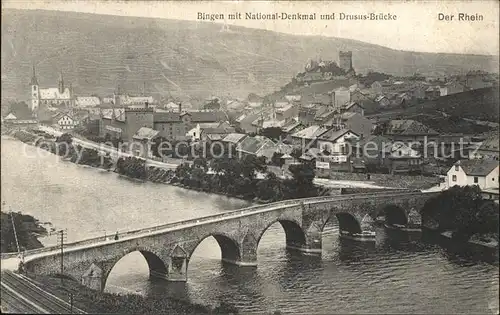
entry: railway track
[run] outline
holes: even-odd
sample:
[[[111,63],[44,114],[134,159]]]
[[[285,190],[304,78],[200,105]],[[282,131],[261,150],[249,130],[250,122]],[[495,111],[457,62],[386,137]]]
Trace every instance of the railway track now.
[[[2,273],[1,283],[2,287],[2,303],[9,312],[18,313],[54,314],[68,314],[72,313],[77,314],[83,314],[86,313],[74,307],[72,307],[66,302],[43,290],[37,286],[27,278],[7,271]]]

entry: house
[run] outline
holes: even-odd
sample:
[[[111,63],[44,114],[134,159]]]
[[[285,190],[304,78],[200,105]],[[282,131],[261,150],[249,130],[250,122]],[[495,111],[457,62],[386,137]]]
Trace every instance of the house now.
[[[356,102],[361,105],[364,109],[366,111],[371,111],[375,110],[378,106],[378,105],[373,99],[370,95],[364,93],[359,90],[356,90],[351,92],[351,97],[350,95],[351,102]]]
[[[326,126],[312,125],[291,135],[292,143],[294,146],[303,148],[308,147],[316,147],[317,138],[323,135],[328,132],[331,128]]]
[[[291,94],[293,95],[285,95],[286,100],[290,102],[297,102],[301,100],[301,95],[295,95]]]
[[[2,118],[2,124],[11,128],[20,129],[28,129],[34,127],[38,125],[39,121],[36,117],[34,117],[33,113],[27,105],[19,104],[11,109],[6,116]]]
[[[350,102],[351,100],[350,95],[351,97],[351,91],[347,88],[345,87],[341,87],[331,92],[332,102],[333,107],[338,110],[345,104]]]
[[[460,93],[464,91],[464,86],[458,82],[457,81],[453,81],[447,83],[443,86],[440,87],[440,96],[444,96],[453,94]]]
[[[424,85],[418,85],[413,87],[412,87],[409,92],[414,99],[419,100],[424,100],[425,98],[426,92],[425,94],[426,89]]]
[[[229,133],[229,134],[225,136],[222,140],[224,142],[232,145],[236,147],[240,142],[242,142],[245,137],[247,137],[247,135],[246,134],[236,133]]]
[[[389,138],[393,141],[399,141],[403,142],[407,144],[412,143],[418,143],[422,144],[427,141],[427,143],[433,141],[437,141],[437,137],[439,136],[439,133],[425,125],[417,121],[413,120],[391,120],[388,124],[385,136]]]
[[[380,95],[376,97],[374,101],[378,104],[379,107],[384,108],[390,105],[391,103],[389,99],[384,95]]]
[[[243,102],[238,100],[228,100],[226,103],[226,109],[229,111],[236,111],[234,112],[240,111],[244,109],[246,105],[247,104]]]
[[[358,113],[362,116],[364,116],[364,107],[360,104],[357,102],[351,102],[353,101],[345,103],[340,109],[340,112],[344,113],[345,112]]]
[[[287,104],[283,106],[279,106],[279,107],[275,104],[276,108],[274,108],[274,115],[276,119],[276,120],[283,121],[287,122],[294,118],[298,116],[299,110],[298,106],[287,103]]]
[[[317,157],[320,155],[320,149],[314,147],[309,149],[305,152],[299,157],[299,160],[305,163],[313,163],[315,166]]]
[[[236,126],[247,133],[256,133],[258,128],[257,126],[253,125],[253,122],[263,115],[263,111],[261,110],[254,110],[247,113],[245,113],[236,118]]]
[[[293,149],[294,148],[290,145],[285,144],[280,141],[277,143],[273,143],[273,145],[271,146],[266,146],[262,148],[257,152],[257,156],[261,156],[265,157],[267,162],[271,161],[274,154],[283,154],[283,156],[288,156],[292,153]],[[290,161],[289,159],[289,163],[293,161],[293,157]]]
[[[447,171],[447,186],[451,187],[456,185],[461,186],[474,185],[478,185],[481,190],[483,190],[499,188],[499,165],[498,161],[490,160],[482,160],[477,159],[473,160],[459,160]]]
[[[499,159],[499,138],[498,134],[493,134],[489,136],[480,144],[480,145],[478,149],[473,154],[472,158],[477,159],[494,160],[498,161]]]
[[[325,123],[334,116],[337,112],[333,107],[329,105],[309,104],[310,105],[300,106],[298,114],[298,120],[302,125],[306,126],[317,125],[321,125]]]
[[[359,141],[359,136],[347,128],[341,130],[336,130],[319,138],[317,148],[321,151],[316,157],[316,167],[323,175],[329,175],[326,173],[333,171],[353,171],[351,160],[352,152],[352,143]]]
[[[60,130],[71,130],[75,128],[79,123],[78,121],[72,113],[66,112],[59,112],[53,116],[53,120],[57,125]]]
[[[197,111],[190,111],[186,112],[181,110],[181,112],[154,112],[153,117],[153,129],[160,132],[159,136],[173,140],[184,140],[188,138],[187,133],[198,125],[196,124],[202,124],[211,123],[218,124],[222,121],[226,121],[226,117],[224,113],[220,111],[205,110]],[[200,137],[199,133],[196,137]]]
[[[292,143],[292,135],[297,132],[304,129],[305,127],[299,122],[294,119],[284,124],[281,128],[282,132],[286,135],[285,139],[287,143]]]
[[[75,100],[75,106],[80,107],[84,107],[82,108],[89,107],[95,107],[101,105],[101,101],[99,97],[95,96],[77,96]]]
[[[383,81],[376,81],[371,84],[371,89],[374,93],[379,94],[381,93],[386,89],[392,86],[392,83],[389,81],[385,80]]]
[[[389,144],[393,144],[391,140],[383,136],[379,135],[372,135],[362,139],[353,145],[353,152],[356,152],[356,156],[363,158],[365,160],[365,164],[370,164],[378,167],[382,165],[382,149],[387,147]]]
[[[168,111],[173,111],[180,112],[182,105],[176,104],[178,103],[170,102],[160,107]]]
[[[191,141],[200,141],[198,140],[209,141],[221,140],[227,135],[235,131],[235,129],[228,124],[230,123],[224,122],[214,123],[199,123],[193,128],[187,132],[187,136],[191,137]]]
[[[127,135],[126,113],[124,108],[112,108],[108,109],[101,109],[99,114],[101,118],[99,133],[101,137],[106,137],[106,134],[108,134],[110,138],[114,138],[118,139],[120,138],[125,140],[125,138]]]
[[[410,92],[404,92],[403,93],[397,94],[395,98],[395,106],[403,106],[401,107],[407,106],[413,103],[413,98]]]
[[[276,144],[271,140],[266,137],[261,136],[257,136],[251,137],[246,137],[237,145],[236,150],[241,158],[247,155],[262,156],[264,152],[268,149],[276,149]]]
[[[151,149],[152,144],[154,139],[158,136],[159,132],[150,128],[145,127],[141,127],[134,135],[132,145],[130,149],[133,155],[145,158],[152,158],[153,156]]]
[[[494,82],[492,80],[488,80],[488,79],[485,75],[469,73],[466,76],[464,84],[466,88],[466,90],[473,90],[485,88],[494,86]]]
[[[441,91],[439,86],[429,86],[425,91],[425,99],[428,100],[434,100],[440,97],[441,95]]]
[[[407,145],[400,142],[396,142],[387,144],[381,151],[381,167],[388,169],[391,174],[401,173],[420,172],[422,171],[423,158],[419,152],[411,148]]]
[[[369,137],[370,136],[374,126],[373,122],[360,114],[356,112],[344,112],[343,114],[337,115],[325,123],[326,126],[336,127],[338,129],[349,129],[359,135],[363,138]]]
[[[318,141],[317,148],[319,148],[321,152],[327,152],[331,155],[343,155],[345,156],[349,154],[351,143],[356,142],[360,139],[360,136],[349,129],[343,129],[339,130],[336,130],[330,133],[318,137]]]

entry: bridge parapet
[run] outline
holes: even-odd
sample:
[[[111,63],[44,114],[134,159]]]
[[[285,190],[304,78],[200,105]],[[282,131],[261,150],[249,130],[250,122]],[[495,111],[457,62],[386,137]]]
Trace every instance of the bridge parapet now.
[[[260,205],[204,217],[121,233],[119,240],[95,241],[105,239],[101,237],[69,244],[64,254],[65,274],[80,280],[93,263],[102,270],[101,289],[105,286],[106,279],[114,265],[124,256],[133,251],[139,251],[147,260],[151,277],[162,277],[172,281],[186,281],[188,263],[197,246],[207,237],[214,237],[221,249],[222,260],[243,266],[257,266],[257,249],[261,237],[270,226],[279,221],[285,232],[287,248],[296,249],[304,253],[315,254],[320,253],[322,249],[321,236],[325,225],[331,217],[337,216],[340,230],[359,234],[361,220],[366,214],[381,210],[385,206],[395,205],[400,213],[423,206],[424,202],[435,194],[418,192],[392,193],[362,194],[289,200],[265,205]],[[60,255],[59,247],[39,249],[39,255],[27,255],[25,271],[43,274],[51,274],[59,272]]]
[[[178,226],[183,226],[191,224],[198,224],[213,220],[239,215],[250,214],[258,211],[267,209],[272,210],[272,209],[298,205],[301,204],[317,204],[326,203],[334,201],[359,197],[377,197],[381,198],[392,195],[402,196],[407,195],[419,195],[423,193],[419,192],[413,192],[397,193],[394,191],[385,191],[381,192],[373,192],[354,194],[305,198],[285,200],[261,205],[257,205],[207,216],[181,221],[172,222],[157,226],[144,228],[118,233],[118,236],[121,238],[150,233]],[[64,248],[83,246],[107,241],[112,235],[100,236],[64,244]],[[60,249],[60,245],[54,245],[26,251],[26,256],[49,252]],[[18,253],[2,253],[1,259],[17,257]]]

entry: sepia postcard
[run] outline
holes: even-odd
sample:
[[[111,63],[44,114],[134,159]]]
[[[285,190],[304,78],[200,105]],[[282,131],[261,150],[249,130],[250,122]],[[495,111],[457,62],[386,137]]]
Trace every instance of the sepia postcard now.
[[[487,1],[200,1],[6,0],[1,2],[1,313],[50,314],[499,314],[499,1]]]

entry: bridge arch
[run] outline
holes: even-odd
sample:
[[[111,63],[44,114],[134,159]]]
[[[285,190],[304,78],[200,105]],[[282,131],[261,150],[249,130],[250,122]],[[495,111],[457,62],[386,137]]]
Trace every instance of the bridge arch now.
[[[362,229],[361,230],[361,225],[357,218],[352,214],[345,212],[333,212],[325,221],[322,227],[321,226],[321,231],[323,231],[327,223],[333,219],[334,218],[336,218],[338,222],[339,226],[339,232],[341,231],[345,231],[353,234],[357,233],[361,233]]]
[[[378,211],[377,212],[377,216],[380,215],[384,215],[386,224],[391,225],[397,224],[402,225],[407,225],[408,223],[408,217],[405,210],[400,206],[392,204],[387,204]]]
[[[255,239],[255,251],[257,251],[260,241],[263,236],[268,229],[273,225],[278,222],[279,222],[283,229],[285,233],[286,241],[286,247],[293,249],[300,249],[304,247],[306,243],[306,235],[301,225],[297,221],[289,219],[279,219],[273,221],[265,226],[265,228],[260,231]]]
[[[221,233],[209,233],[200,238],[198,242],[193,246],[188,255],[188,259],[190,259],[200,244],[207,238],[212,237],[216,240],[221,250],[221,260],[226,262],[235,263],[239,262],[241,259],[241,254],[240,247],[237,241],[232,238],[231,237]]]
[[[167,279],[168,270],[167,265],[163,259],[161,258],[161,254],[152,249],[147,248],[143,247],[134,247],[123,251],[120,255],[110,261],[103,264],[104,266],[102,284],[102,292],[105,289],[108,278],[116,264],[122,259],[128,255],[135,252],[139,252],[143,256],[147,263],[149,271],[150,278],[162,278]]]

